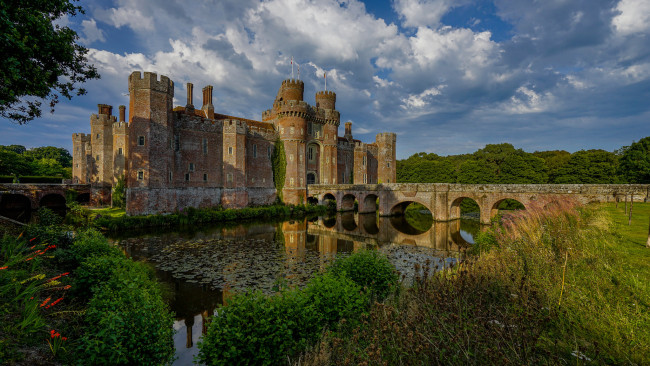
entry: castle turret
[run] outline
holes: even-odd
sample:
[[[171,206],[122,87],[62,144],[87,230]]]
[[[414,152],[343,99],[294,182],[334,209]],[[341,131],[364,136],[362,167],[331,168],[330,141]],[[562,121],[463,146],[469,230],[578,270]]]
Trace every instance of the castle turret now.
[[[142,214],[149,213],[151,204],[157,195],[150,190],[164,187],[170,181],[172,165],[172,153],[170,148],[173,124],[172,107],[174,92],[174,83],[167,77],[161,75],[159,80],[155,73],[145,72],[143,76],[141,72],[135,71],[129,77],[130,104],[129,115],[128,177],[127,212],[134,214]]]
[[[296,79],[288,79],[283,81],[280,89],[276,98],[276,101],[303,101],[304,89],[304,82],[300,80]]]
[[[114,123],[113,122],[112,131],[113,141],[112,145],[113,167],[113,183],[115,184],[120,178],[126,175],[128,151],[129,139],[128,141],[129,132],[128,125],[125,119],[125,113],[126,107],[123,105],[119,105],[119,121]]]
[[[336,94],[331,91],[321,91],[317,93],[315,98],[316,102],[316,107],[319,108],[334,110],[336,101]]]
[[[92,160],[92,152],[91,135],[80,133],[74,133],[72,136],[73,145],[72,178],[74,183],[82,183],[80,184],[90,183]]]
[[[345,132],[344,136],[350,143],[353,139],[352,130],[352,122],[346,122],[345,125]]]
[[[104,104],[98,104],[98,113],[91,115],[91,140],[92,152],[94,160],[94,165],[92,169],[91,183],[98,185],[106,184],[111,185],[113,181],[113,166],[112,145],[113,143],[112,128],[113,123],[116,122],[116,117],[112,115],[112,106]]]
[[[383,183],[396,183],[396,133],[380,133],[376,135],[376,144],[378,148],[377,161],[378,166],[377,169],[377,174],[378,182]]]

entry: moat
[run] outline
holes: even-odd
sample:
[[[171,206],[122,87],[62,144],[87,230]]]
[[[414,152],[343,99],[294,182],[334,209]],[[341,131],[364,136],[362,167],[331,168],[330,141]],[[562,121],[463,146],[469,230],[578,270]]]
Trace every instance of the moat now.
[[[234,293],[255,290],[270,294],[286,286],[301,286],[334,259],[362,249],[380,250],[387,255],[400,273],[402,280],[407,283],[425,271],[433,272],[449,266],[462,259],[464,250],[473,243],[473,236],[481,229],[477,221],[465,220],[432,223],[418,216],[384,218],[371,214],[359,214],[348,212],[331,216],[271,223],[222,224],[203,227],[188,227],[173,232],[127,233],[113,238],[132,259],[149,262],[155,267],[157,276],[166,285],[171,310],[176,314],[175,329],[176,365],[192,364],[193,356],[198,353],[197,343],[207,328],[205,320]]]

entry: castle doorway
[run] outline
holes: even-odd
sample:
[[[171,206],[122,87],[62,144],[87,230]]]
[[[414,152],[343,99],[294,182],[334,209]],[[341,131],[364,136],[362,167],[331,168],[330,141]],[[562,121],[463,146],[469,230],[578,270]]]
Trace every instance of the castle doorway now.
[[[310,173],[307,174],[307,184],[315,184],[316,182],[316,176],[315,174],[310,172]]]

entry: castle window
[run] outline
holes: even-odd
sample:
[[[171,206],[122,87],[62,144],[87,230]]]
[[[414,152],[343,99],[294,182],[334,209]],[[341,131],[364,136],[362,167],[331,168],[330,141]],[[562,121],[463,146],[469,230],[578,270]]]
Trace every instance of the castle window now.
[[[303,178],[300,178],[300,185],[302,188],[303,184]]]
[[[257,145],[255,144],[253,144],[253,157],[256,158],[257,156]]]
[[[228,150],[229,155],[232,155],[233,153],[233,147],[229,147]]]
[[[189,171],[192,172],[193,172],[195,168],[194,163],[189,163]]]
[[[363,182],[366,183],[367,183],[367,174],[364,174],[364,177]]]
[[[294,155],[292,154],[290,154],[290,161],[292,162],[294,159]]]
[[[311,162],[315,161],[314,160],[314,146],[310,146],[308,149],[308,160]]]
[[[308,134],[311,135],[312,135],[313,131],[312,123],[310,121],[308,124]]]
[[[363,159],[363,166],[365,166],[367,162],[367,158],[364,154]]]
[[[295,129],[294,131],[294,127],[291,127],[290,130],[290,134],[293,135],[294,135]]]
[[[186,173],[185,176],[185,181],[189,181],[190,179],[190,173]]]
[[[98,155],[96,155],[96,161],[99,161],[100,160],[100,156]]]
[[[294,186],[294,178],[290,178],[290,186]]]
[[[333,179],[332,183],[335,184],[336,184],[336,178],[333,178]]]
[[[255,183],[255,179],[253,176],[251,179],[252,184],[253,183]]]
[[[203,181],[207,181],[208,179],[208,175],[204,173],[203,176]]]
[[[79,166],[79,164],[76,164],[77,169]]]
[[[270,159],[271,157],[271,147],[269,147],[271,146],[267,147],[267,155]]]
[[[390,179],[388,179],[387,182],[390,183]]]
[[[231,173],[227,173],[226,178],[227,178],[227,182],[233,182],[233,174]]]
[[[142,171],[138,171],[137,175],[137,179],[139,180],[143,180],[144,174],[144,172]]]
[[[388,162],[387,165],[388,168],[390,168],[390,162]]]
[[[336,161],[336,157],[333,157],[332,160],[332,161],[335,165]]]
[[[329,164],[330,160],[329,156],[327,156],[326,159],[326,163]]]
[[[123,155],[123,148],[118,148],[118,155]]]
[[[145,137],[143,136],[138,136],[138,145],[140,146],[144,146],[145,144]]]
[[[326,177],[324,180],[324,184],[328,184],[328,180]]]
[[[174,135],[174,151],[179,151],[180,149],[180,139],[179,135]]]
[[[282,128],[280,130],[282,135],[283,133],[284,135],[284,128]]]
[[[327,134],[325,134],[325,139],[326,141],[329,137],[329,135]]]
[[[207,155],[208,151],[208,141],[205,137],[202,141],[203,147],[203,154],[206,155]]]
[[[96,139],[99,139],[101,134],[99,133],[96,134]]]
[[[171,170],[168,174],[168,178],[169,182],[172,182],[172,174]]]

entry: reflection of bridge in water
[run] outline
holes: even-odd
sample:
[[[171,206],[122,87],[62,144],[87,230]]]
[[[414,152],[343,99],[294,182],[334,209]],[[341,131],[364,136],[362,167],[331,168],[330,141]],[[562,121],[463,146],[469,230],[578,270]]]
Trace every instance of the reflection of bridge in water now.
[[[443,251],[449,251],[456,252],[460,251],[469,244],[461,235],[460,231],[461,221],[457,220],[446,222],[433,222],[428,232],[415,229],[405,220],[404,216],[390,217],[378,217],[375,213],[363,214],[348,212],[342,212],[331,218],[320,218],[314,222],[309,222],[307,226],[307,234],[312,235],[319,235],[321,241],[331,241],[333,246],[333,240],[344,240],[356,243],[375,246],[393,245],[412,245],[425,247]],[[363,245],[355,245],[354,247],[360,247]],[[327,245],[319,245],[320,248]]]

